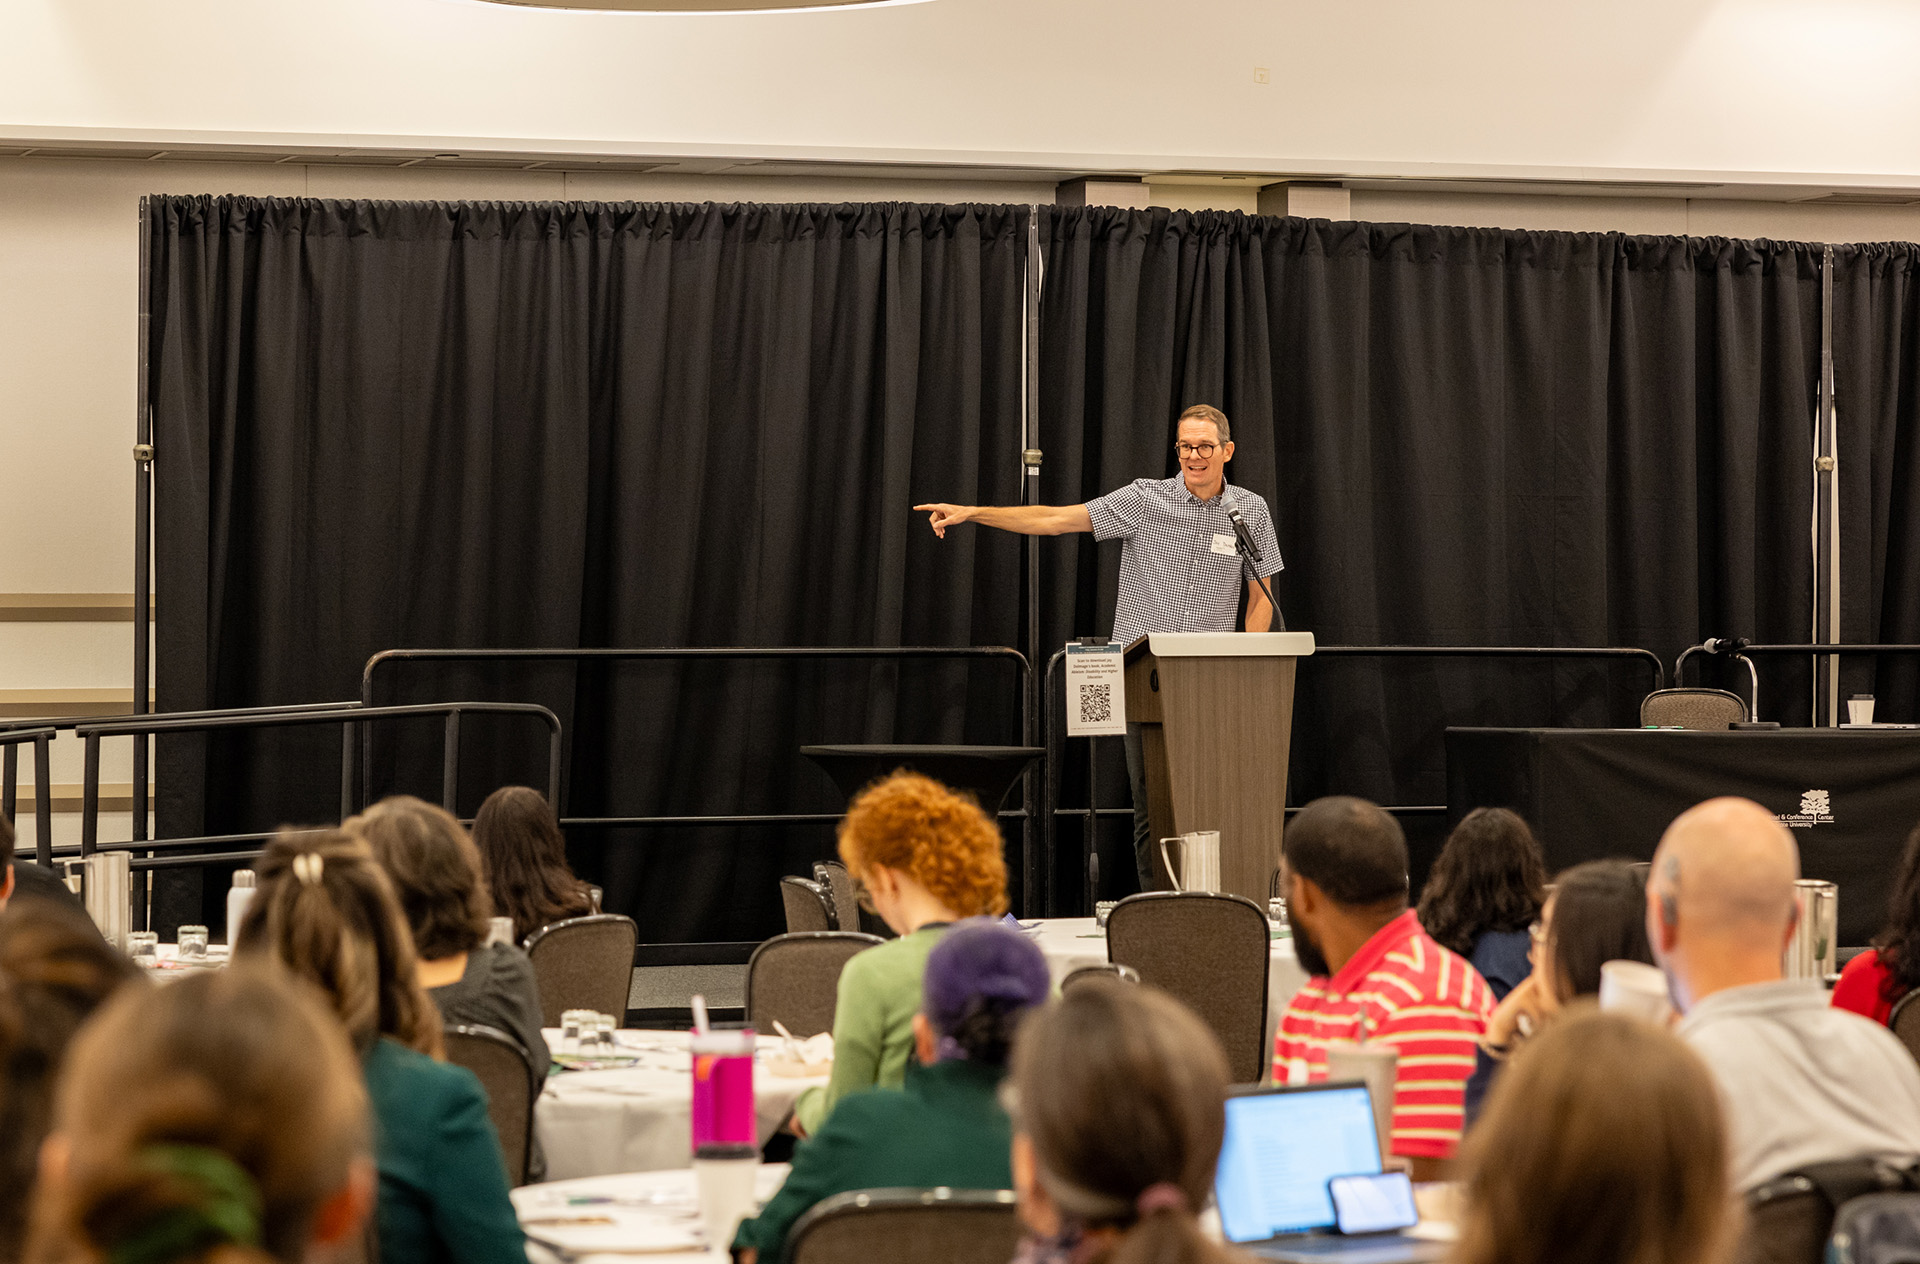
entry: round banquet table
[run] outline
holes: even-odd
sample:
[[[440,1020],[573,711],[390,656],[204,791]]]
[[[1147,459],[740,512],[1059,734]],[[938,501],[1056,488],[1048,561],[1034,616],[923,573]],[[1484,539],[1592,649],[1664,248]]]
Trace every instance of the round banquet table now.
[[[1056,988],[1069,972],[1084,966],[1107,964],[1108,958],[1105,932],[1093,918],[1056,918],[1022,923],[1045,957]],[[1268,1048],[1286,1006],[1308,977],[1297,961],[1290,936],[1282,935],[1271,940],[1265,1029]]]
[[[622,1264],[642,1255],[651,1264],[724,1264],[730,1257],[725,1251],[708,1249],[698,1211],[695,1180],[690,1168],[675,1169],[527,1185],[511,1191],[515,1212],[528,1237],[527,1254],[532,1264]],[[757,1172],[755,1195],[761,1206],[777,1191],[788,1173],[787,1164],[767,1164]]]
[[[620,1069],[552,1071],[535,1109],[535,1129],[548,1160],[548,1181],[685,1167],[690,1164],[691,1062],[685,1031],[623,1030],[617,1034],[621,1056],[638,1056],[636,1065]],[[758,1140],[763,1146],[786,1117],[799,1093],[811,1085],[825,1085],[826,1077],[788,1078],[767,1071],[768,1056],[782,1047],[778,1036],[760,1037],[754,1079]],[[561,1047],[558,1028],[543,1032],[551,1049]]]

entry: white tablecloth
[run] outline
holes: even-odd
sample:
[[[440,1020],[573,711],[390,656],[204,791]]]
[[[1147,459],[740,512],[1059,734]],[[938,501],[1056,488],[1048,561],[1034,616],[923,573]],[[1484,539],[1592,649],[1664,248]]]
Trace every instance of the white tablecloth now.
[[[1105,964],[1108,960],[1105,933],[1093,918],[1062,918],[1038,920],[1033,937],[1047,959],[1051,975],[1056,985],[1071,971],[1087,965]],[[1297,961],[1291,938],[1282,937],[1271,940],[1266,1021],[1267,1043],[1271,1047],[1273,1035],[1286,1006],[1308,977]]]
[[[549,1181],[686,1167],[690,1162],[691,1061],[685,1031],[621,1031],[622,1054],[638,1053],[641,1062],[632,1068],[551,1073],[535,1111],[535,1128],[548,1161]],[[768,1053],[781,1047],[778,1037],[761,1037],[755,1071],[756,1116],[760,1143],[765,1143],[789,1113],[797,1096],[808,1086],[826,1084],[826,1077],[790,1078],[773,1076],[766,1068]],[[545,1032],[550,1048],[559,1049],[559,1031]]]
[[[674,1170],[597,1177],[521,1187],[511,1192],[516,1212],[529,1237],[528,1257],[535,1264],[549,1264],[564,1257],[578,1264],[628,1264],[641,1253],[650,1264],[704,1264],[728,1259],[725,1252],[704,1247],[693,1173],[684,1167]],[[567,1219],[613,1220],[604,1230],[622,1249],[564,1256],[539,1242],[540,1236],[564,1230]],[[789,1169],[786,1164],[769,1164],[759,1170],[755,1190],[762,1204],[781,1186]]]

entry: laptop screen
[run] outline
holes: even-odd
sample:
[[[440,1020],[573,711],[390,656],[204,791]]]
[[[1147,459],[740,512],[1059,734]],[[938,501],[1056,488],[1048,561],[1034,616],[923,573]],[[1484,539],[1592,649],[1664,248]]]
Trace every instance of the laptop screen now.
[[[1225,1237],[1234,1243],[1257,1242],[1285,1233],[1332,1228],[1336,1215],[1327,1189],[1330,1177],[1379,1173],[1382,1165],[1369,1096],[1364,1085],[1344,1084],[1241,1094],[1227,1097],[1225,1136],[1216,1176],[1215,1193]]]

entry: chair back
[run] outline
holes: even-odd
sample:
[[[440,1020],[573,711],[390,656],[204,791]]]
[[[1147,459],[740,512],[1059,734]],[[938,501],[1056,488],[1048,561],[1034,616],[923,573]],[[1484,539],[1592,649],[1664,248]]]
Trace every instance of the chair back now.
[[[1888,1026],[1916,1060],[1920,1060],[1920,1004],[1916,1004],[1916,997],[1920,997],[1920,989],[1908,991],[1895,1003],[1887,1021]]]
[[[1920,1259],[1920,1193],[1903,1191],[1871,1194],[1854,1198],[1843,1205],[1836,1214],[1826,1256],[1828,1264],[1909,1264]]]
[[[597,914],[557,921],[530,934],[524,946],[535,971],[545,1027],[559,1027],[565,1010],[581,1008],[612,1015],[623,1023],[631,990],[637,927],[631,919],[617,914]]]
[[[1265,911],[1246,897],[1222,893],[1153,892],[1127,897],[1112,909],[1106,926],[1110,962],[1133,968],[1141,981],[1170,993],[1204,1020],[1220,1040],[1236,1083],[1258,1083],[1270,1058],[1266,1046],[1266,1013],[1271,932]]]
[[[1721,689],[1689,687],[1678,687],[1653,691],[1642,700],[1639,719],[1643,726],[1677,726],[1694,730],[1724,730],[1732,723],[1750,720],[1746,703],[1737,694]]]
[[[810,879],[796,876],[785,876],[780,879],[782,897],[788,933],[824,932],[834,929],[835,919],[829,896],[820,884]]]
[[[1082,966],[1070,971],[1061,981],[1060,990],[1063,995],[1075,988],[1085,984],[1098,982],[1139,984],[1142,980],[1139,972],[1131,967],[1110,962],[1103,964]]]
[[[942,1189],[876,1189],[840,1193],[813,1206],[795,1222],[788,1236],[787,1264],[918,1264],[936,1260],[946,1264],[1005,1264],[1017,1253],[1022,1235],[1011,1190],[958,1190]]]
[[[844,864],[838,861],[830,860],[816,863],[814,867],[815,881],[826,889],[835,921],[835,929],[846,931],[861,931],[861,911],[854,881]]]
[[[498,1137],[510,1185],[517,1187],[525,1183],[532,1141],[536,1072],[525,1049],[507,1033],[487,1025],[448,1025],[443,1035],[448,1062],[468,1068],[478,1079],[487,1096],[490,1117]]]
[[[745,1008],[748,1022],[757,1032],[771,1033],[776,1019],[800,1040],[832,1029],[836,1012],[838,983],[845,964],[854,955],[883,941],[876,937],[856,932],[822,931],[778,935],[758,945],[748,961],[745,988]]]
[[[1876,1158],[1858,1158],[1811,1164],[1768,1181],[1745,1194],[1748,1221],[1735,1258],[1737,1264],[1823,1264],[1828,1258],[1828,1242],[1836,1226],[1836,1211],[1867,1195],[1916,1189],[1916,1168],[1903,1168]]]

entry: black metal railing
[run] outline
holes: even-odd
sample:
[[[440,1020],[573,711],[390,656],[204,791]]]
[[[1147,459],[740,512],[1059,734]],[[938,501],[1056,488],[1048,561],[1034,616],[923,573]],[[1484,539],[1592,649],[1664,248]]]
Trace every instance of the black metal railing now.
[[[362,673],[362,704],[371,706],[377,674],[384,665],[405,662],[566,662],[744,660],[863,660],[980,659],[1006,661],[1018,667],[1021,742],[1032,743],[1032,665],[1023,653],[1006,646],[863,647],[618,647],[493,649],[416,648],[386,650],[369,657]],[[551,797],[563,828],[593,829],[701,827],[832,823],[840,819],[841,813],[767,813],[581,817],[564,815],[564,802],[556,795]],[[1035,901],[1040,842],[1033,826],[1039,814],[1034,773],[1023,773],[1023,808],[1016,812],[999,812],[1000,818],[1021,821],[1023,889],[1029,908],[1043,907]]]
[[[533,703],[463,701],[374,707],[335,703],[230,712],[175,713],[84,721],[71,726],[85,746],[80,855],[100,850],[166,850],[217,846],[270,839],[272,832],[234,834],[155,840],[140,838],[102,845],[97,841],[101,742],[106,737],[243,730],[334,724],[342,725],[341,819],[353,814],[358,726],[375,721],[413,717],[442,717],[443,725],[441,804],[453,811],[458,779],[461,717],[467,714],[525,715],[539,719],[548,729],[548,793],[557,797],[561,784],[562,733],[559,718],[550,709]],[[147,859],[134,864],[141,869],[241,859],[239,854],[229,852]]]
[[[1822,658],[1920,654],[1920,644],[1898,643],[1842,643],[1752,644],[1729,638],[1723,642],[1705,643],[1685,649],[1676,659],[1674,673],[1676,684],[1680,679],[1680,673],[1688,659],[1696,655],[1715,656],[1723,655],[1745,663],[1749,670],[1753,695],[1750,708],[1751,717],[1759,720],[1759,670],[1747,656],[1753,655]],[[1820,718],[1817,712],[1812,718],[1813,726],[1821,727]]]
[[[50,865],[52,856],[50,744],[57,732],[51,725],[36,722],[31,725],[9,725],[0,732],[0,814],[10,823],[17,819],[19,746],[31,743],[34,748],[34,772],[36,824],[35,845],[36,860],[43,865]]]

